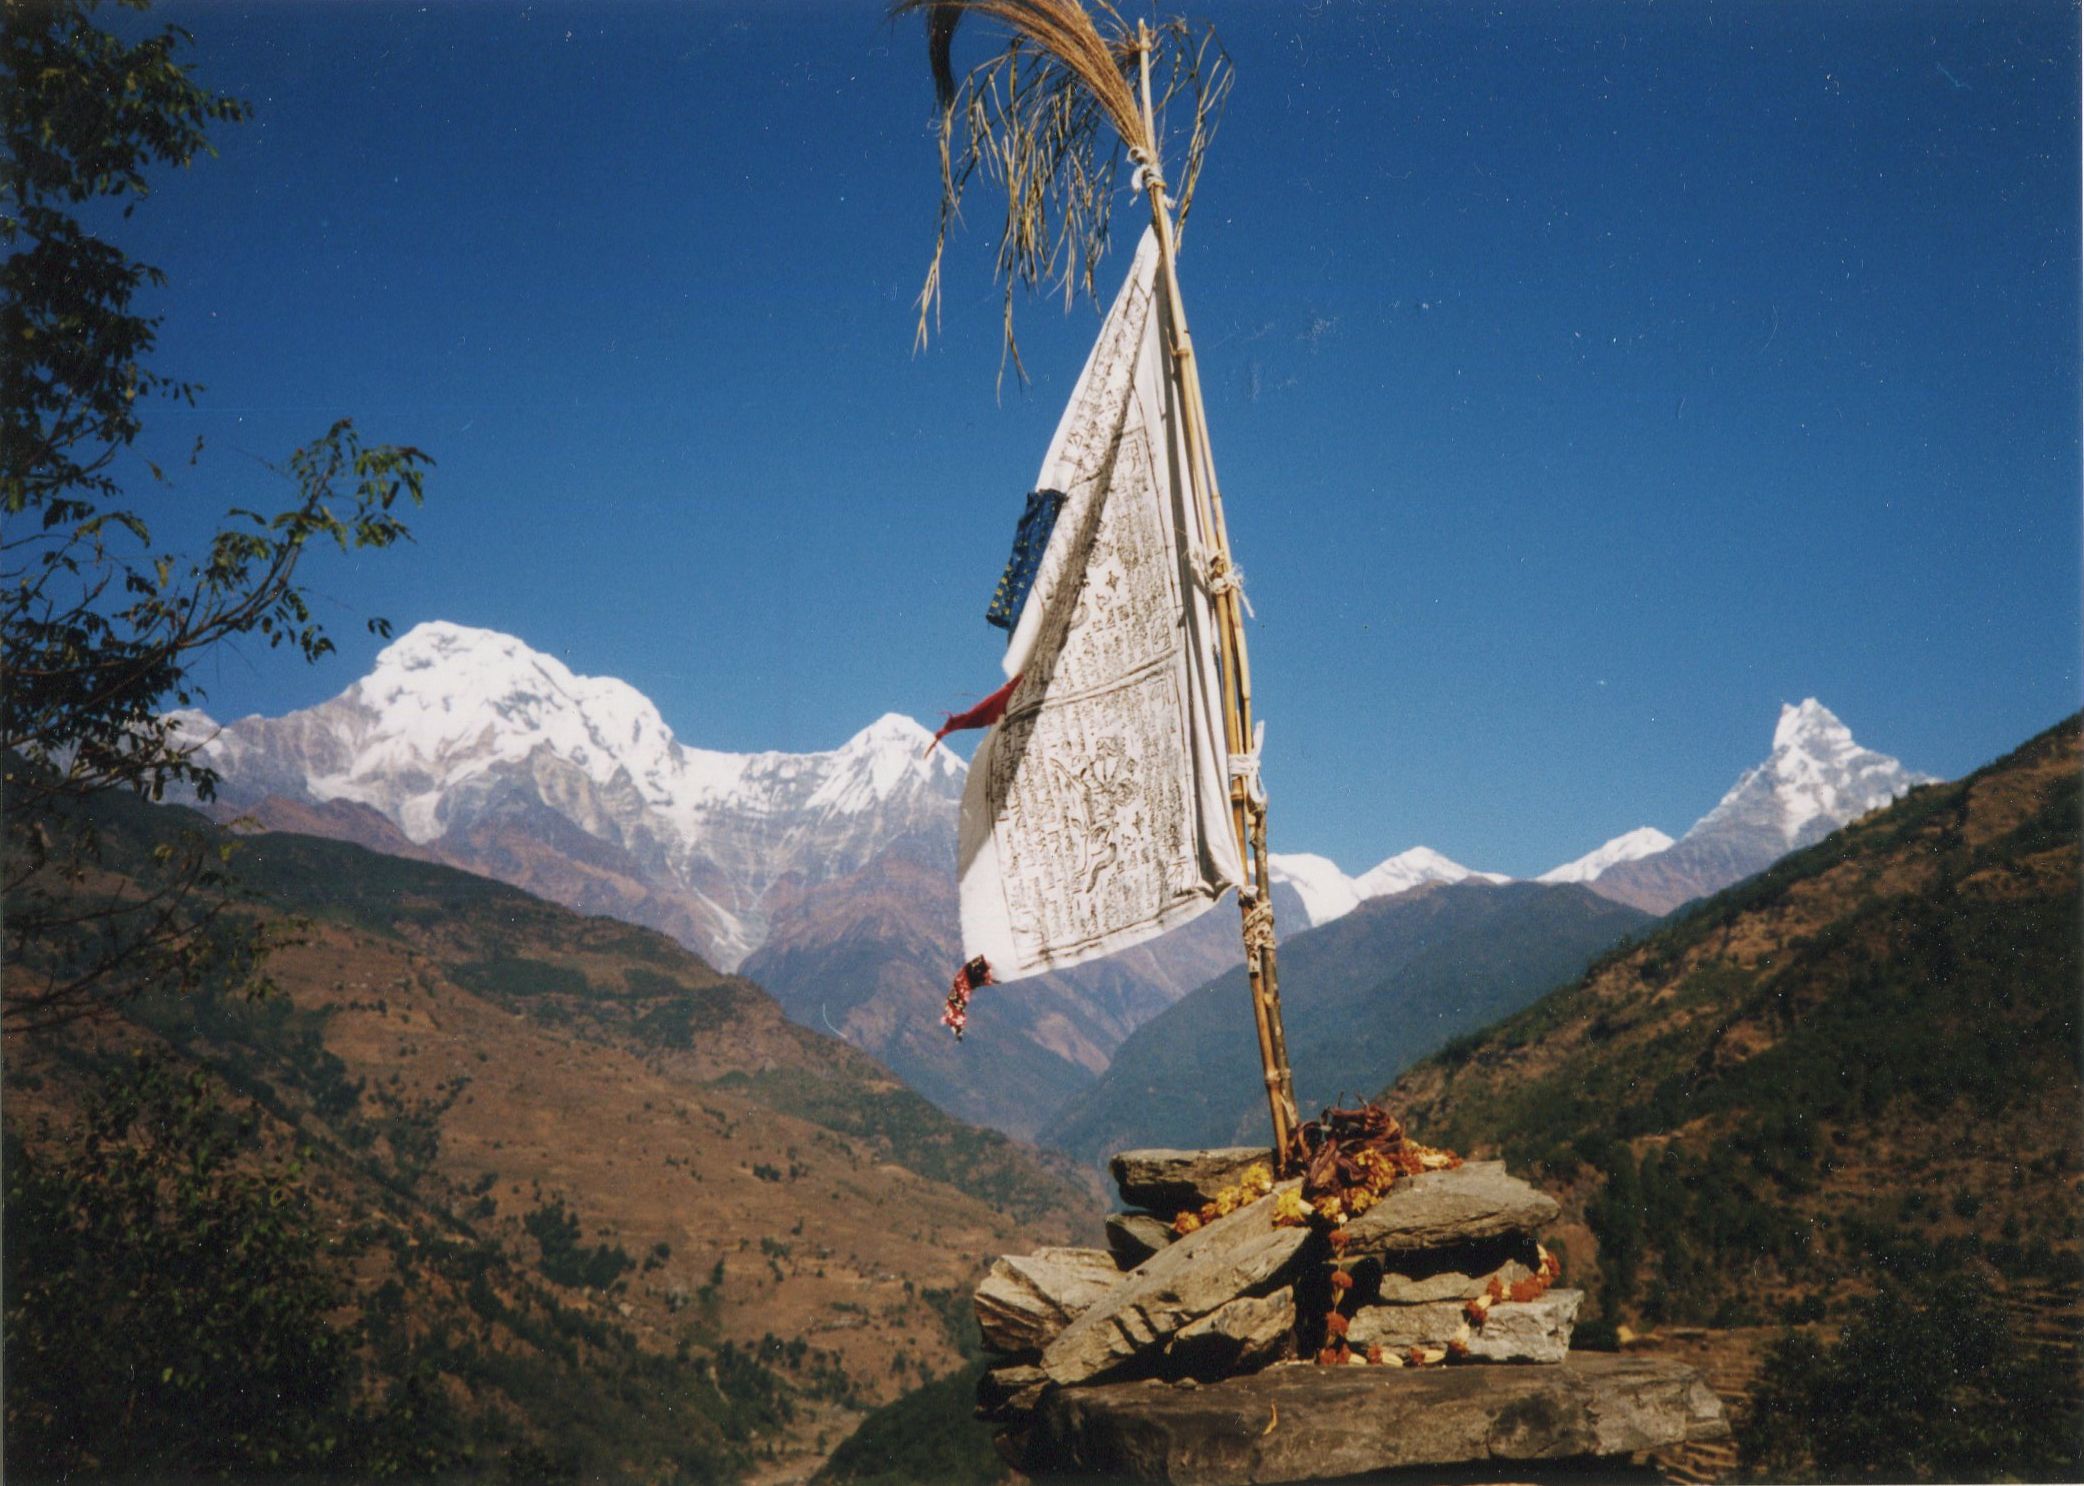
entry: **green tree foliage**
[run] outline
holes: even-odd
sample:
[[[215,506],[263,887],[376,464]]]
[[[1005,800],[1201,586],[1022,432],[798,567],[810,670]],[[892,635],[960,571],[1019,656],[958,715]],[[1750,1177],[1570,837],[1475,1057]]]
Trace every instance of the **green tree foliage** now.
[[[1738,1438],[1747,1471],[1772,1480],[1893,1481],[2084,1480],[2084,1428],[2072,1372],[2056,1356],[2019,1345],[2012,1324],[1979,1279],[1957,1274],[1917,1296],[1892,1287],[1862,1302],[1835,1346],[1826,1347],[1807,1335],[1791,1334],[1776,1346]]]
[[[259,1155],[251,1123],[233,1116],[205,1076],[144,1059],[101,1084],[75,1129],[33,1150],[10,1136],[6,1152],[4,1314],[7,1373],[5,1469],[10,1479],[58,1477],[84,1471],[147,1477],[325,1468],[373,1472],[440,1465],[439,1431],[396,1427],[426,1414],[425,1390],[393,1389],[390,1410],[369,1412],[357,1403],[356,1337],[330,1321],[345,1296],[325,1264],[323,1241],[294,1162],[272,1162]]]
[[[603,1244],[588,1249],[581,1241],[581,1220],[576,1212],[569,1211],[560,1198],[529,1213],[524,1220],[525,1229],[536,1239],[541,1254],[540,1265],[542,1272],[556,1283],[570,1287],[608,1290],[634,1263],[622,1247]]]
[[[818,1486],[906,1486],[922,1482],[944,1483],[948,1486],[995,1486],[1012,1476],[992,1445],[993,1427],[972,1418],[978,1383],[988,1364],[980,1358],[947,1377],[925,1384],[870,1414],[847,1440],[838,1447],[814,1480]]]
[[[157,269],[132,259],[82,220],[126,217],[149,195],[151,173],[208,152],[208,129],[245,118],[246,105],[197,85],[180,59],[188,34],[173,26],[135,40],[94,24],[99,0],[25,0],[0,8],[0,102],[8,146],[0,186],[0,517],[0,750],[10,804],[5,870],[10,958],[50,932],[93,926],[109,952],[73,962],[69,975],[10,977],[3,1007],[9,1027],[48,1025],[83,1013],[140,983],[197,980],[213,914],[195,907],[223,900],[222,860],[202,844],[166,854],[143,895],[83,902],[99,844],[83,816],[63,806],[113,788],[159,799],[172,786],[208,799],[216,781],[164,709],[201,700],[192,671],[199,654],[234,636],[292,645],[313,660],[333,647],[296,579],[310,547],[385,548],[409,536],[398,511],[420,499],[426,455],[409,447],[366,445],[343,419],[277,469],[289,492],[274,510],[233,508],[200,553],[178,554],[156,542],[135,485],[169,486],[163,470],[134,453],[147,404],[161,397],[192,401],[196,389],[149,366],[160,318],[141,312],[139,291],[165,282]]]

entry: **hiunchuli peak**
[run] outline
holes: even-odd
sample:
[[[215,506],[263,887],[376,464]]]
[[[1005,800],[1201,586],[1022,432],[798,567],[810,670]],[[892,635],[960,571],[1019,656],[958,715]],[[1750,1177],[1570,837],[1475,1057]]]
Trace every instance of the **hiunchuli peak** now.
[[[814,882],[856,871],[886,849],[911,839],[940,843],[950,832],[965,765],[947,750],[924,753],[931,734],[908,716],[888,712],[829,752],[742,754],[688,747],[677,740],[650,699],[622,679],[586,676],[510,634],[435,620],[415,626],[381,650],[370,673],[327,702],[275,719],[252,717],[216,730],[199,713],[187,726],[224,778],[220,799],[247,806],[273,796],[305,804],[366,806],[434,854],[595,911],[618,913],[672,932],[728,969],[765,937],[764,899],[783,880]],[[591,837],[582,871],[569,851],[545,843]]]

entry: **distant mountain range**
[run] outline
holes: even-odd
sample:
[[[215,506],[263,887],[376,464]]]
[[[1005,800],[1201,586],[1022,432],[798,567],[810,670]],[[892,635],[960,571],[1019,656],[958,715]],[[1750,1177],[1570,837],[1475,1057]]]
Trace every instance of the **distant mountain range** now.
[[[910,718],[888,713],[830,752],[732,754],[682,745],[646,697],[620,680],[584,677],[509,635],[442,622],[419,624],[382,651],[371,673],[328,702],[279,718],[250,717],[223,725],[196,711],[180,715],[185,729],[221,777],[217,813],[478,872],[570,907],[662,930],[722,969],[741,969],[770,988],[795,1020],[864,1047],[951,1112],[1026,1136],[1102,1072],[1131,1030],[1240,961],[1235,914],[1224,908],[1112,960],[986,995],[973,1039],[958,1047],[937,1024],[938,1001],[960,956],[952,883],[956,815],[967,766]],[[1859,747],[1830,712],[1812,700],[1784,710],[1771,754],[1677,843],[1645,827],[1543,875],[1655,913],[1733,882],[1925,777]],[[1275,854],[1272,875],[1284,935],[1337,921],[1362,904],[1438,883],[1506,883],[1420,845],[1351,877],[1321,855]]]
[[[511,636],[444,623],[424,623],[382,650],[372,673],[326,703],[276,719],[253,716],[222,727],[197,712],[181,717],[222,779],[220,800],[250,810],[276,799],[351,823],[365,806],[423,855],[485,873],[585,911],[607,913],[668,932],[722,969],[732,969],[766,938],[769,907],[808,886],[848,875],[893,849],[951,860],[955,813],[965,768],[946,751],[924,754],[930,735],[911,719],[886,714],[831,752],[735,754],[685,747],[675,739],[648,698],[619,680],[583,677]],[[367,822],[348,828],[381,837],[383,828]],[[299,825],[323,829],[326,816],[305,816]]]
[[[1542,883],[1582,882],[1602,895],[1658,915],[1763,870],[1788,852],[1806,845],[1934,778],[1857,744],[1846,726],[1815,698],[1782,708],[1767,759],[1742,774],[1720,802],[1677,841],[1653,827],[1638,827],[1534,879]],[[1511,880],[1500,874],[1475,871],[1421,846],[1392,857],[1353,879],[1326,858],[1315,856],[1274,857],[1277,880],[1285,875],[1299,891],[1316,927],[1368,900],[1434,882]]]
[[[955,888],[950,864],[923,865],[894,851],[852,875],[808,889],[774,912],[771,937],[740,968],[770,992],[794,1019],[870,1049],[913,1087],[957,1116],[1030,1139],[1051,1111],[1105,1070],[1122,1038],[1186,992],[1242,958],[1236,918],[1226,905],[1165,938],[1095,963],[979,992],[973,1035],[959,1044],[939,1022],[940,1003],[953,967],[961,962]]]
[[[1282,995],[1298,1101],[1305,1111],[1370,1089],[1449,1039],[1517,1010],[1574,975],[1596,954],[1678,904],[1734,883],[1929,779],[1856,745],[1841,722],[1813,699],[1783,709],[1769,758],[1751,770],[1678,843],[1649,827],[1633,831],[1529,884],[1471,870],[1421,847],[1349,880],[1324,858],[1306,857],[1286,876],[1317,905],[1311,928],[1287,938],[1281,952]],[[1238,1031],[1246,994],[1240,969],[1171,1007],[1135,1032],[1099,1080],[1074,1096],[1042,1130],[1044,1140],[1095,1163],[1123,1146],[1224,1144],[1268,1139],[1254,1045]]]

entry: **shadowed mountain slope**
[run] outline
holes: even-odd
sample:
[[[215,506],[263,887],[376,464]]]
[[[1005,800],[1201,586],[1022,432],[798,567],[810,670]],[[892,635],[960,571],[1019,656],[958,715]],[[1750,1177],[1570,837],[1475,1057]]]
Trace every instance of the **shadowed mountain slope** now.
[[[1306,1113],[1378,1087],[1387,1069],[1399,1068],[1450,1038],[1521,1006],[1578,972],[1593,955],[1650,919],[1577,885],[1459,883],[1434,885],[1366,902],[1332,923],[1284,939],[1279,956],[1283,1012],[1298,1104]],[[1043,1132],[1046,1140],[1081,1160],[1096,1163],[1122,1147],[1221,1145],[1270,1139],[1245,980],[1241,967],[1203,987],[1137,1031],[1120,1049],[1105,1076],[1065,1107]]]

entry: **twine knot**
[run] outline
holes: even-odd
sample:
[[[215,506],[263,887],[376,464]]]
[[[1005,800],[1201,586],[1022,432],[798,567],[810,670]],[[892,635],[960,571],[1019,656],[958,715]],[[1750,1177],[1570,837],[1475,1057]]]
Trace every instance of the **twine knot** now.
[[[1252,748],[1246,751],[1231,753],[1228,760],[1228,770],[1230,777],[1241,782],[1246,797],[1256,807],[1263,810],[1268,802],[1260,772],[1266,725],[1263,720],[1255,725]]]
[[[1275,934],[1274,913],[1270,899],[1262,898],[1253,903],[1243,919],[1243,942],[1247,951],[1254,953],[1275,948]]]
[[[1135,164],[1135,169],[1132,175],[1132,187],[1139,192],[1154,192],[1161,204],[1169,208],[1170,204],[1165,178],[1154,160],[1140,150],[1132,150],[1131,157]]]
[[[1218,556],[1211,561],[1207,587],[1207,591],[1212,599],[1228,592],[1235,592],[1247,616],[1256,620],[1256,613],[1244,588],[1244,576],[1241,569],[1231,564],[1225,558]]]

